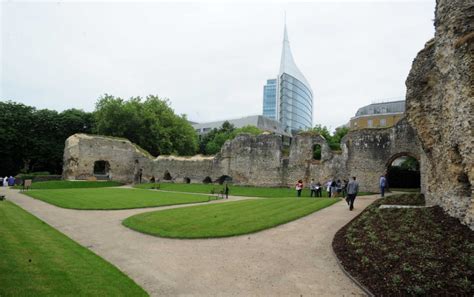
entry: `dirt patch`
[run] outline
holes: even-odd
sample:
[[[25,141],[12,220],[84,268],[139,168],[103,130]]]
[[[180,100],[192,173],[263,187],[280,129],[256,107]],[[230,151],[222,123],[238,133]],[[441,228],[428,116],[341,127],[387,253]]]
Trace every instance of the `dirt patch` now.
[[[404,194],[381,199],[376,201],[357,217],[336,233],[333,243],[333,249],[348,272],[376,295],[385,296],[415,295],[460,296],[474,296],[474,232],[454,218],[447,216],[440,207],[409,209],[379,209],[380,204],[391,204],[422,205],[424,201],[422,195],[410,194]]]

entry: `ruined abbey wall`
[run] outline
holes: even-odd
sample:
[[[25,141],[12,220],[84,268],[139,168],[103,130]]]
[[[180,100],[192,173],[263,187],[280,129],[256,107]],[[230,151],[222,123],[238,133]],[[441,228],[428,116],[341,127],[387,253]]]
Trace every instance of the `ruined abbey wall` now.
[[[425,48],[418,53],[406,82],[407,90],[407,117],[409,122],[414,128],[420,140],[426,159],[421,170],[425,173],[425,177],[422,181],[427,202],[433,205],[440,205],[449,213],[474,228],[474,206],[472,185],[474,181],[474,67],[473,61],[474,49],[474,5],[473,1],[457,0],[438,0],[435,15],[435,37],[426,43]]]
[[[404,118],[393,127],[384,129],[366,129],[353,131],[344,138],[341,142],[348,148],[347,171],[350,176],[356,176],[360,183],[367,190],[373,192],[378,192],[378,182],[381,175],[385,174],[387,169],[394,160],[402,156],[410,156],[416,158],[420,163],[420,168],[424,162],[420,143],[414,131]],[[421,178],[423,181],[424,175],[423,171]]]
[[[68,138],[65,150],[63,176],[67,179],[85,179],[94,175],[94,161],[106,161],[110,166],[109,175],[111,179],[129,183],[136,182],[138,171],[142,171],[142,178],[145,182],[153,179],[162,181],[168,178],[174,182],[183,182],[202,183],[206,178],[214,182],[223,177],[231,177],[233,184],[263,186],[293,186],[297,180],[302,179],[307,185],[313,178],[323,184],[333,178],[344,180],[354,175],[359,179],[362,191],[378,192],[378,177],[384,173],[392,160],[402,155],[410,155],[420,160],[420,145],[413,130],[405,121],[401,121],[396,126],[388,129],[362,130],[350,132],[342,141],[341,151],[333,152],[322,136],[309,133],[304,133],[294,137],[289,147],[284,145],[281,136],[265,134],[254,136],[242,134],[224,144],[220,152],[214,156],[197,156],[189,157],[161,156],[154,158],[127,140],[81,134],[76,134]],[[321,159],[316,161],[313,157],[313,148],[317,145],[321,146]]]

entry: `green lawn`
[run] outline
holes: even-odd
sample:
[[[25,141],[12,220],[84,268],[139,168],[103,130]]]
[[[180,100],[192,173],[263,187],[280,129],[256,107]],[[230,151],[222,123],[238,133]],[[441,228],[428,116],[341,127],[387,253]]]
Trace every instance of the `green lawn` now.
[[[309,214],[340,201],[340,199],[318,198],[283,198],[281,199],[263,199],[249,200],[189,207],[144,213],[130,217],[123,221],[124,225],[137,231],[162,237],[179,238],[202,238],[225,237],[256,232],[289,222]]]
[[[147,296],[146,292],[118,269],[90,251],[12,203],[4,201],[0,203],[0,296]]]
[[[123,185],[119,182],[113,181],[69,181],[61,180],[59,181],[51,181],[37,182],[33,182],[31,189],[55,189],[78,188],[92,188],[111,187],[115,187]],[[22,186],[15,186],[14,188],[18,189],[22,189]]]
[[[63,208],[67,208],[88,210],[124,209],[150,207],[201,202],[207,202],[210,198],[205,195],[199,195],[165,192],[153,191],[138,189],[110,188],[92,188],[88,189],[65,189],[43,190],[34,190],[22,192],[29,196]]]
[[[296,191],[292,188],[279,188],[263,187],[241,186],[229,185],[230,190],[229,195],[252,197],[281,198],[296,197]],[[195,193],[209,193],[213,190],[218,193],[225,186],[216,184],[196,184],[174,183],[159,183],[160,190],[167,191],[175,191]],[[141,184],[134,187],[145,189],[149,189],[157,186],[157,184]],[[302,197],[310,197],[310,189],[304,189],[302,193]],[[360,192],[358,196],[372,194],[370,193]],[[323,197],[327,197],[327,192],[323,191]]]

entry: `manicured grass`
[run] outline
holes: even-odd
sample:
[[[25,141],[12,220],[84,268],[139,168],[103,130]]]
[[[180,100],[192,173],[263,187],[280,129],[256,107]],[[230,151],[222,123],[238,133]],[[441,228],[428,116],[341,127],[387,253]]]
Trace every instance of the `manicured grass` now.
[[[376,296],[474,296],[474,232],[454,218],[449,216],[439,207],[403,209],[379,209],[380,204],[394,204],[425,205],[424,197],[419,194],[402,194],[380,199],[376,201],[362,212],[359,216],[337,232],[333,242],[333,248],[344,267]]]
[[[225,237],[251,233],[270,228],[297,219],[340,201],[339,199],[319,198],[284,198],[280,199],[261,199],[249,200],[189,207],[144,213],[127,218],[122,224],[137,231],[162,237],[179,238],[202,238]]]
[[[108,188],[92,189],[66,189],[44,190],[35,190],[24,192],[23,193],[29,196],[63,208],[90,210],[125,209],[162,206],[180,204],[203,202],[209,201],[210,197],[203,195],[186,194],[166,192],[153,191],[138,189]]]
[[[296,197],[296,191],[292,188],[279,188],[263,187],[241,186],[229,185],[230,190],[229,195],[252,197],[281,198]],[[174,183],[159,183],[160,190],[167,191],[174,191],[196,193],[210,193],[213,189],[215,193],[222,191],[224,187],[223,185],[215,184],[196,184]],[[156,187],[159,184],[141,184],[134,187],[148,189]],[[302,197],[310,197],[310,189],[303,189]],[[359,196],[371,194],[372,193],[359,193]],[[327,197],[327,192],[323,191],[323,197]]]
[[[115,267],[90,251],[12,203],[4,201],[0,203],[0,296],[147,296],[147,293],[129,278]]]
[[[68,181],[62,180],[60,181],[55,181],[33,182],[31,188],[32,189],[56,189],[79,188],[94,188],[111,187],[115,187],[123,185],[119,182],[113,181]],[[21,189],[23,186],[15,186],[14,189]]]

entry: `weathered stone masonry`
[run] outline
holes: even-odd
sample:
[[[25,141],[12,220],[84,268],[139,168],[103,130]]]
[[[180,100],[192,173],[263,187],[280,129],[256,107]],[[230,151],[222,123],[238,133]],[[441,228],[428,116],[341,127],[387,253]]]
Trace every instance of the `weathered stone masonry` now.
[[[474,2],[462,0],[438,0],[435,15],[435,37],[426,43],[425,48],[418,53],[406,82],[407,90],[407,118],[419,137],[426,160],[421,165],[421,170],[425,175],[422,183],[427,202],[433,205],[440,205],[449,213],[474,228],[474,206],[472,185],[474,181],[474,70],[473,58],[474,54]]]
[[[234,140],[226,142],[218,155],[207,157],[200,156],[186,157],[164,156],[154,158],[142,151],[128,140],[81,134],[74,135],[67,139],[65,151],[63,176],[67,179],[84,179],[94,175],[94,162],[99,161],[107,161],[110,168],[108,174],[110,178],[128,183],[134,182],[138,171],[142,168],[142,178],[147,181],[154,177],[156,181],[170,178],[176,182],[202,182],[207,178],[215,181],[222,177],[231,177],[234,184],[265,186],[293,186],[296,180],[303,179],[307,184],[312,178],[323,183],[332,178],[347,179],[351,176],[357,176],[361,184],[361,190],[378,192],[378,177],[385,172],[392,159],[402,155],[410,155],[418,159],[420,158],[420,146],[412,129],[405,121],[401,121],[396,126],[388,129],[362,130],[351,132],[343,139],[341,146],[342,152],[332,152],[323,136],[311,134],[304,134],[295,136],[286,155],[281,136],[267,135],[252,136],[247,134],[238,135]],[[320,160],[313,160],[313,147],[320,144],[322,153]]]

